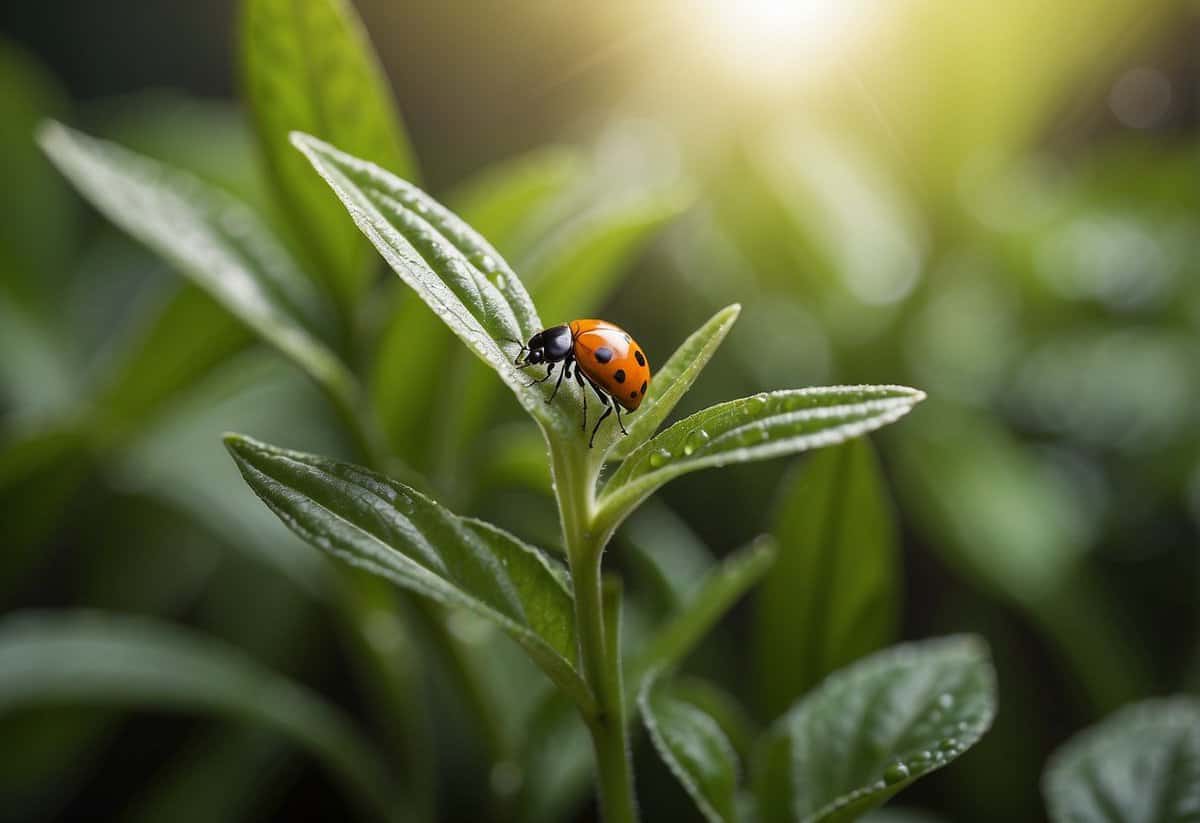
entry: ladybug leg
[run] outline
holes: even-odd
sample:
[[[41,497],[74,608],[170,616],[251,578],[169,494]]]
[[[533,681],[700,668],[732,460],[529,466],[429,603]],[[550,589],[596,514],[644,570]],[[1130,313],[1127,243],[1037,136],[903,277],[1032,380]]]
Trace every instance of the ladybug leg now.
[[[617,422],[623,435],[629,435],[623,424],[621,416],[621,408],[619,404],[614,401],[612,404],[615,410]]]
[[[547,405],[552,402],[558,391],[564,378],[568,376],[569,364],[565,363],[562,370],[561,370],[553,391],[549,398],[545,401]],[[550,364],[549,371],[552,372],[554,364]],[[547,379],[549,376],[548,372]]]
[[[581,389],[583,409],[581,427],[581,431],[586,431],[587,415],[587,394],[586,387],[584,383],[585,378],[577,363],[575,371],[575,377],[577,382]]]
[[[597,421],[592,431],[589,441],[589,449],[594,446],[594,440],[597,432],[605,418],[612,414],[613,406],[616,405],[615,401],[610,400],[605,403],[605,409]]]
[[[552,362],[547,365],[547,372],[544,377],[532,380],[528,383],[525,384],[525,387],[529,387],[533,385],[545,382],[551,378],[556,364]]]

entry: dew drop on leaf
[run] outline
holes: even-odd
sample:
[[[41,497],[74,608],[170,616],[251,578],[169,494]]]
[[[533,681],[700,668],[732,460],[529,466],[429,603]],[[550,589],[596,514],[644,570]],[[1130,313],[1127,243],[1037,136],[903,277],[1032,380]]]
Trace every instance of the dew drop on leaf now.
[[[908,768],[905,764],[897,762],[888,767],[883,774],[884,780],[889,786],[901,782],[909,777],[910,773]]]
[[[686,439],[683,451],[685,456],[689,456],[709,442],[710,436],[706,430],[702,428],[698,428],[690,433]]]
[[[658,468],[669,462],[672,456],[670,452],[664,449],[660,448],[652,452],[649,457],[649,465],[653,468]]]

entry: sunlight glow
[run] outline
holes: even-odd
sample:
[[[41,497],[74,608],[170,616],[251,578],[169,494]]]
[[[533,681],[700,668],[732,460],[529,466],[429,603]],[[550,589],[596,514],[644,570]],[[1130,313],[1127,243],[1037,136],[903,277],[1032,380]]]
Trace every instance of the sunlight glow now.
[[[704,46],[714,56],[755,82],[786,83],[801,82],[808,73],[824,64],[844,46],[855,28],[865,20],[865,0],[706,0],[699,8],[697,22]]]

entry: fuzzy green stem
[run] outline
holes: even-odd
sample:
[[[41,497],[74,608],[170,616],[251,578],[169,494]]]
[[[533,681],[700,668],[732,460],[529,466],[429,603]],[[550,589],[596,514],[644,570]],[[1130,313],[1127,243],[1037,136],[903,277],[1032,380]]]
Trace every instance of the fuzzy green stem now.
[[[588,465],[588,456],[581,439],[578,444],[556,442],[551,448],[556,493],[563,525],[565,545],[574,584],[576,625],[582,672],[596,697],[597,711],[584,718],[591,734],[596,761],[599,797],[605,823],[636,823],[638,816],[634,797],[632,768],[624,713],[619,644],[619,595],[606,597],[601,578],[601,557],[608,535],[596,532],[591,525],[594,506],[594,477]]]

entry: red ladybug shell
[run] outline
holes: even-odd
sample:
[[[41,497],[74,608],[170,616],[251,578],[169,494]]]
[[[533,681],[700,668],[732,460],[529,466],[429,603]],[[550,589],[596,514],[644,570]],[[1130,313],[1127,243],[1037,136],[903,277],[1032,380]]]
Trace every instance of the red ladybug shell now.
[[[648,362],[641,348],[627,332],[611,323],[596,319],[579,319],[569,323],[573,341],[573,352],[578,368],[626,409],[632,412],[640,406],[649,384],[651,374]]]

